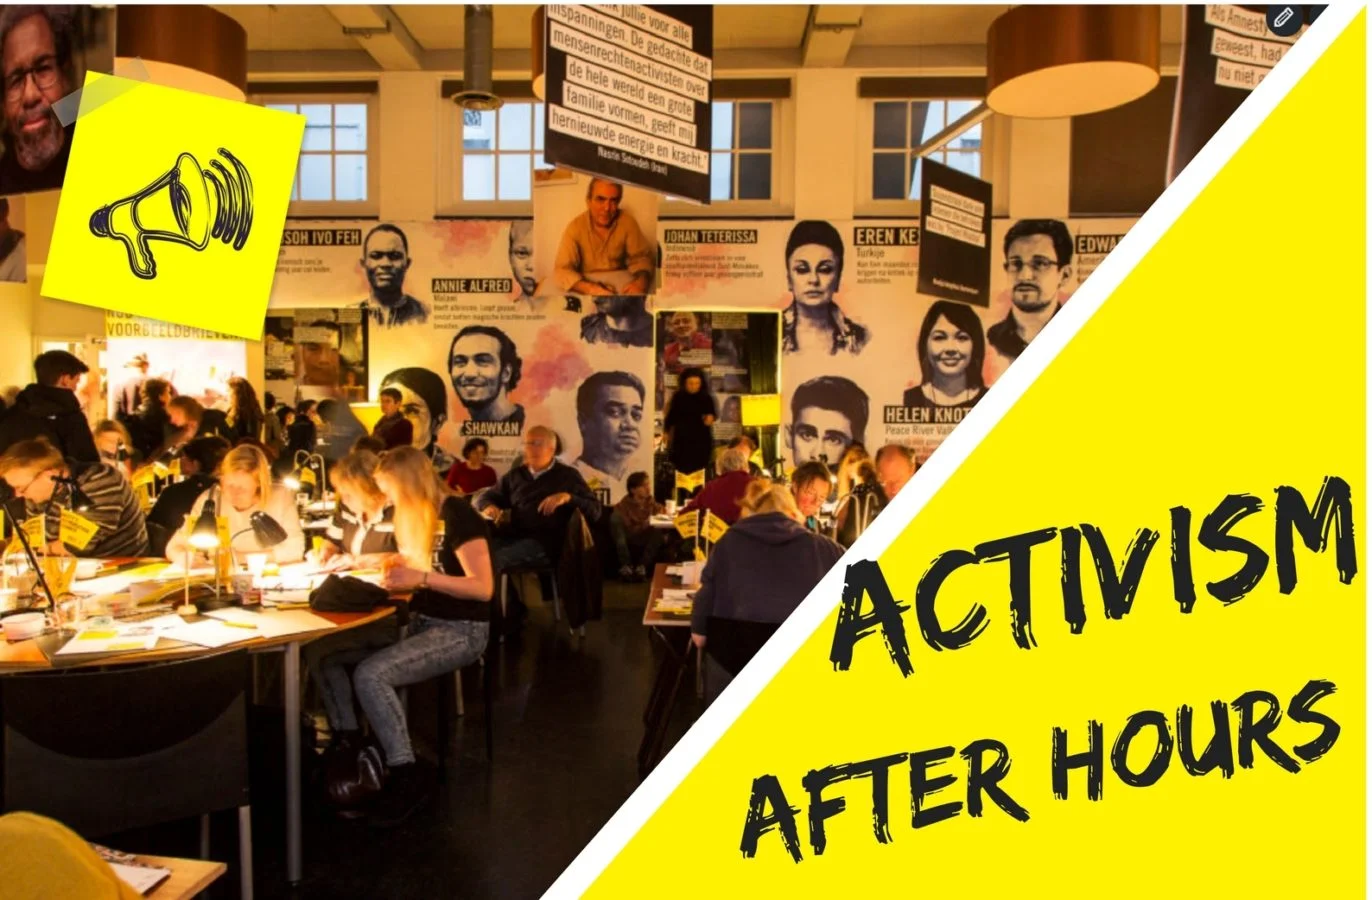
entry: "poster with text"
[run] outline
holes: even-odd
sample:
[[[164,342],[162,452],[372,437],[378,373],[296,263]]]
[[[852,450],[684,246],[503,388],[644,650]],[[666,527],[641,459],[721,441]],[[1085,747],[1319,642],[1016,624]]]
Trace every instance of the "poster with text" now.
[[[991,183],[926,158],[921,167],[921,218],[923,239],[920,244],[919,290],[926,295],[981,306],[989,302],[988,268],[989,254],[989,228],[992,199]]]
[[[265,389],[282,402],[293,403],[302,400],[341,396],[349,402],[364,402],[368,399],[367,346],[367,321],[362,310],[356,306],[340,309],[271,310],[265,321],[263,348],[265,364]]]

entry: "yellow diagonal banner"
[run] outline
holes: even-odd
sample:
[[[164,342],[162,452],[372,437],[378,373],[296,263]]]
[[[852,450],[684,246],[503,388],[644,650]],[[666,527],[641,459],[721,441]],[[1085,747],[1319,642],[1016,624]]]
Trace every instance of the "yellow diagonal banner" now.
[[[1333,4],[910,483],[552,887],[551,896],[643,897],[906,896],[1007,897],[1355,897],[1364,893],[1366,409],[1366,14]]]

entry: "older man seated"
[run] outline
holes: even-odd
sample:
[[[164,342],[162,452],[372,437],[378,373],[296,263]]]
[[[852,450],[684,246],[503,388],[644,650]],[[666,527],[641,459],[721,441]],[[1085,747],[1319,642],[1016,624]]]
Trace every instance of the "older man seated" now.
[[[729,449],[720,454],[716,462],[717,477],[708,482],[682,511],[704,510],[712,512],[731,526],[739,519],[741,502],[751,479],[746,452],[740,449]]]
[[[483,514],[494,523],[494,535],[491,541],[492,565],[497,572],[528,566],[552,565],[565,536],[571,509],[579,509],[591,524],[601,517],[602,506],[577,469],[556,459],[557,435],[544,425],[525,429],[523,437],[523,463],[515,466],[478,500]]]
[[[875,459],[877,472],[883,492],[888,501],[893,500],[898,493],[910,480],[918,469],[913,452],[910,448],[897,444],[889,444],[882,447],[878,452]]]

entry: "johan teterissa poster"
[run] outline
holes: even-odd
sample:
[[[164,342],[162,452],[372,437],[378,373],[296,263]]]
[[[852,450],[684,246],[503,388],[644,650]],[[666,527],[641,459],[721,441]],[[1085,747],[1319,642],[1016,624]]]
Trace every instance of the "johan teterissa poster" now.
[[[446,468],[471,439],[487,441],[490,464],[501,473],[520,457],[524,429],[539,424],[553,427],[563,443],[562,459],[578,467],[594,489],[612,503],[621,497],[629,473],[652,470],[651,393],[654,368],[651,346],[621,345],[603,322],[619,311],[590,299],[535,296],[530,221],[466,221],[381,223],[364,229],[342,222],[292,222],[287,233],[300,243],[283,248],[272,301],[284,309],[314,306],[337,307],[348,299],[368,313],[368,388],[371,397],[387,386],[401,390],[403,412],[413,420],[416,445],[430,453],[439,468]],[[337,232],[357,231],[340,243]]]

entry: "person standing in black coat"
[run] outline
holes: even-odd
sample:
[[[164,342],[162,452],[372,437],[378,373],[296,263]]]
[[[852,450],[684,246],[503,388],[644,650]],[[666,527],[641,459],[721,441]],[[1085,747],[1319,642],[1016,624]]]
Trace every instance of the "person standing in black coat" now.
[[[89,424],[75,392],[89,368],[79,358],[65,351],[53,350],[39,355],[34,362],[36,381],[19,393],[13,405],[0,420],[0,452],[23,440],[45,437],[68,459],[80,462],[99,462],[100,458]]]
[[[698,368],[688,368],[682,372],[678,388],[671,398],[664,419],[664,430],[668,443],[670,461],[678,473],[687,474],[705,470],[709,464],[714,445],[712,427],[718,412],[714,398],[710,393],[704,371]]]

